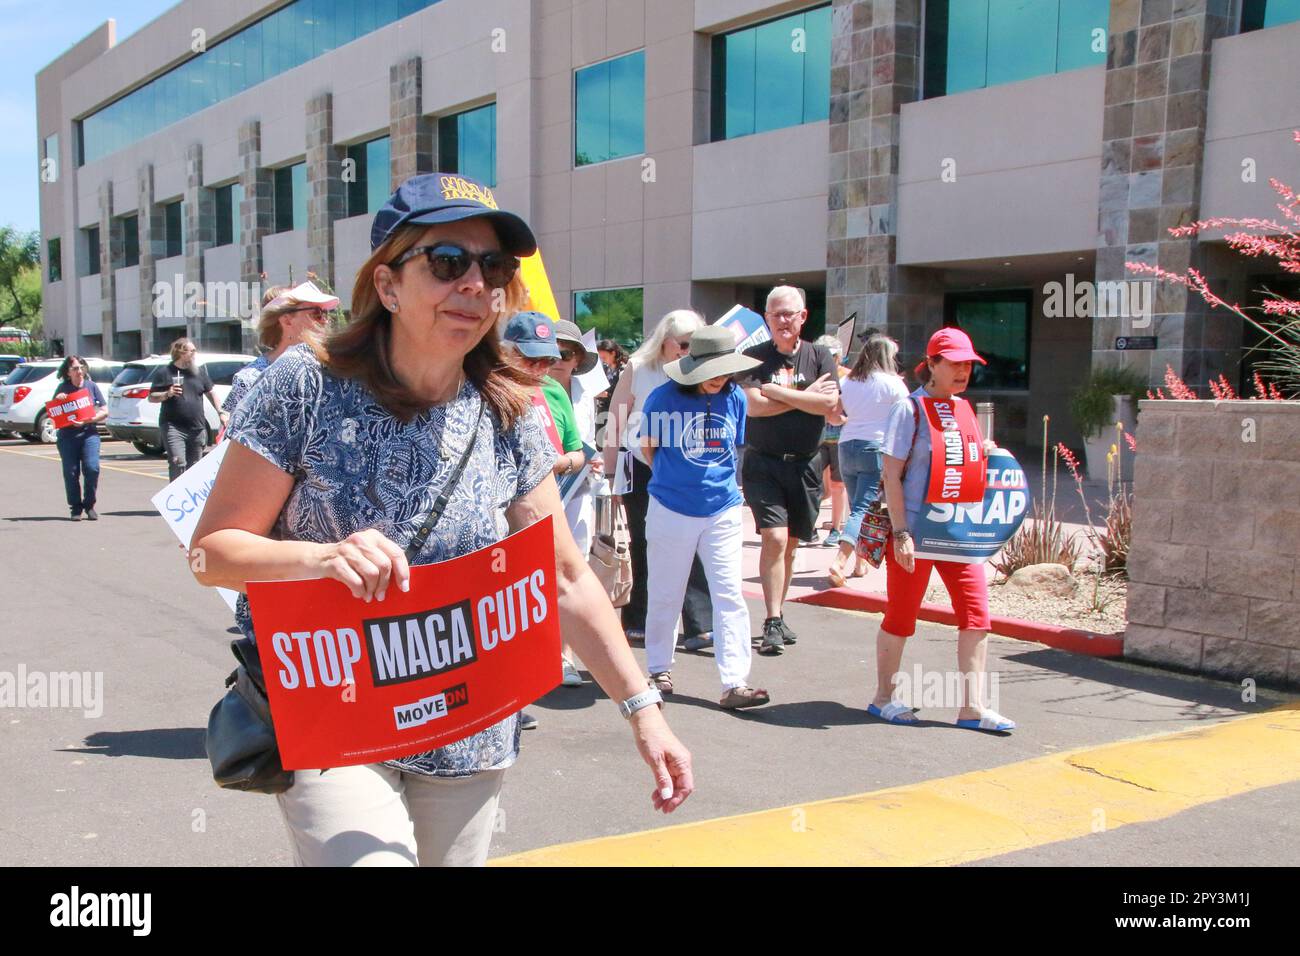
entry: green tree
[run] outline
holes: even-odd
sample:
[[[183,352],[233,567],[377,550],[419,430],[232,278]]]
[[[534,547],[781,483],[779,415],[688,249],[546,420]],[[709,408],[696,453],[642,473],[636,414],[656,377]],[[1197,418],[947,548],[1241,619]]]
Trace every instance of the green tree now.
[[[35,231],[24,233],[10,226],[2,226],[0,230],[0,325],[12,325],[27,330],[35,336],[40,336],[42,326],[39,233]]]

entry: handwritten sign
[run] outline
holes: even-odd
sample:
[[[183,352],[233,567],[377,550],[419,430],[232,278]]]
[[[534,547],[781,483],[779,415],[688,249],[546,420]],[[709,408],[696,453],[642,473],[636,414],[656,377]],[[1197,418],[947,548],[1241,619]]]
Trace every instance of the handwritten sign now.
[[[221,464],[229,447],[229,442],[222,442],[199,462],[152,497],[151,502],[184,547],[188,549]],[[217,592],[233,612],[238,592],[218,587]]]
[[[46,402],[46,411],[57,430],[90,421],[95,416],[93,399],[88,389],[84,388],[67,394],[64,398]]]
[[[282,763],[286,769],[327,768],[392,760],[446,746],[496,724],[553,689],[561,680],[559,623],[552,521],[549,517],[487,548],[440,563],[412,568],[409,593],[390,587],[383,603],[355,599],[342,583],[332,580],[249,582],[248,595]]]

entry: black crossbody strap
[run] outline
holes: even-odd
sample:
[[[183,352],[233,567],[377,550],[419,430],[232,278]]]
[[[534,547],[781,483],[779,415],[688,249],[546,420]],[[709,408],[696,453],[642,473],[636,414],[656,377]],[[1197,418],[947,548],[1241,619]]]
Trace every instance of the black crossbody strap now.
[[[425,516],[406,549],[405,554],[408,562],[413,561],[423,547],[432,531],[440,519],[445,508],[466,467],[474,449],[485,408],[485,403],[480,393],[478,414],[464,452],[459,462],[442,490]]]

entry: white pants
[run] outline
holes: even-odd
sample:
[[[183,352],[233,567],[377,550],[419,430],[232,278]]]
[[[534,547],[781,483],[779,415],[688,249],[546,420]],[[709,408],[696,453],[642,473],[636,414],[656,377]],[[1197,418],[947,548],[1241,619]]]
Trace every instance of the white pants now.
[[[579,550],[585,560],[589,555],[594,535],[594,500],[589,480],[587,486],[576,493],[565,506],[565,516]]]
[[[648,668],[651,674],[672,669],[677,619],[683,603],[694,555],[698,553],[708,582],[713,609],[714,655],[724,689],[746,685],[752,661],[749,613],[742,595],[742,505],[709,517],[693,517],[674,512],[650,496],[646,522],[648,589],[645,642]]]
[[[276,797],[293,846],[297,866],[480,866],[486,862],[505,770],[482,771],[466,777],[449,778],[402,772],[379,764],[294,772],[294,785]]]

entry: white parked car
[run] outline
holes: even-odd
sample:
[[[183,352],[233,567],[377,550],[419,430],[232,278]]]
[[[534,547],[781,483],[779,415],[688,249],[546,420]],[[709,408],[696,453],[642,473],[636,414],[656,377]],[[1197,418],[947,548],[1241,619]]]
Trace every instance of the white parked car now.
[[[131,442],[141,454],[163,455],[159,423],[160,404],[147,401],[153,382],[166,374],[165,370],[170,361],[169,355],[153,355],[128,363],[122,367],[106,393],[109,413],[105,424],[112,437]],[[255,359],[250,355],[199,352],[195,358],[195,368],[205,368],[214,385],[214,395],[219,406],[229,393],[234,374]],[[204,400],[204,410],[209,432],[208,443],[212,442],[220,429],[220,420],[210,403]]]
[[[12,370],[0,386],[0,431],[16,432],[31,442],[54,443],[57,432],[45,411],[45,404],[53,399],[58,381],[57,371],[64,359],[49,359],[25,363]],[[92,380],[98,384],[107,401],[110,384],[123,368],[125,363],[95,358],[85,358]]]

